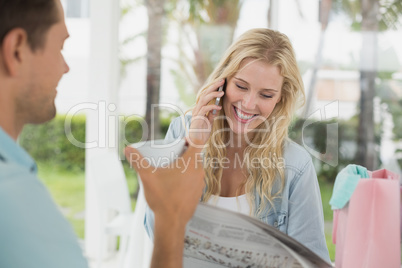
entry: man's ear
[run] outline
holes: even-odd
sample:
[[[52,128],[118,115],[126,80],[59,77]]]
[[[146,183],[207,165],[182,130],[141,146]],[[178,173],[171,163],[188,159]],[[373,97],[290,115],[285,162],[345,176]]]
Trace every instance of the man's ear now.
[[[2,44],[0,48],[1,55],[5,69],[8,74],[12,76],[16,76],[20,69],[22,63],[26,56],[27,49],[30,49],[28,42],[27,34],[25,30],[21,28],[15,28],[8,32],[5,36],[3,40]]]

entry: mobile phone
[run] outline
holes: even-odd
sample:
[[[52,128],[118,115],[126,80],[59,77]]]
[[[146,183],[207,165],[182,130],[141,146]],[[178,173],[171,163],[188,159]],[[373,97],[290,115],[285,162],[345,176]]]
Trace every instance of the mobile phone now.
[[[225,91],[226,87],[226,78],[225,81],[223,85],[218,88],[218,92],[223,91]],[[215,105],[219,105],[221,98],[222,97],[217,97],[215,103]],[[212,114],[215,115],[217,111],[218,110],[213,110]]]

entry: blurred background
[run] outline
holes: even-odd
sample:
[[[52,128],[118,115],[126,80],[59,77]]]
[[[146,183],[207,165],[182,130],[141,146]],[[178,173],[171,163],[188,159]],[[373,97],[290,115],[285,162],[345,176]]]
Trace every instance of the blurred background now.
[[[359,164],[373,170],[384,167],[400,174],[402,161],[402,0],[396,0],[157,0],[122,0],[113,4],[111,29],[105,29],[96,24],[108,7],[101,8],[103,0],[96,4],[86,0],[62,0],[65,9],[67,26],[70,33],[63,52],[71,71],[60,81],[56,102],[58,117],[43,126],[27,126],[20,137],[20,142],[38,162],[40,175],[79,237],[83,239],[89,231],[85,224],[88,209],[85,147],[72,144],[71,135],[79,142],[89,141],[88,109],[99,110],[103,101],[105,114],[116,117],[116,147],[119,151],[124,145],[153,137],[163,137],[172,118],[192,107],[197,93],[229,44],[250,28],[266,27],[284,32],[293,44],[305,87],[307,101],[305,107],[299,110],[290,131],[291,137],[310,152],[314,160],[320,184],[326,224],[327,243],[334,261],[334,248],[331,239],[332,212],[328,204],[337,173],[349,163]],[[135,175],[123,160],[133,210],[138,196],[138,183]],[[106,88],[106,97],[96,99],[97,88],[104,85],[102,71],[107,66],[114,74]],[[114,63],[95,61],[96,55],[111,53]],[[103,34],[116,37],[109,46],[102,42]],[[146,132],[141,122],[154,123]],[[70,131],[65,129],[66,117],[71,121]],[[152,109],[151,104],[161,104],[160,109]],[[92,132],[99,131],[99,123]]]

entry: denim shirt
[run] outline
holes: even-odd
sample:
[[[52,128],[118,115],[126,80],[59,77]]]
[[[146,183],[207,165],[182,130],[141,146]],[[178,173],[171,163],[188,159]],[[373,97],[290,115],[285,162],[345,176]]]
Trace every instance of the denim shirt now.
[[[274,209],[268,204],[262,213],[254,216],[260,220],[276,228],[295,239],[310,249],[326,261],[330,262],[329,254],[326,244],[324,229],[324,221],[322,204],[320,191],[315,170],[310,156],[306,150],[291,140],[286,140],[284,148],[284,152],[283,156],[285,164],[285,185],[280,197],[274,200]],[[170,141],[183,138],[186,130],[183,126],[183,118],[176,118],[171,123],[164,141]],[[154,216],[151,210],[147,207],[144,221],[145,227],[151,239],[153,239]],[[256,193],[255,204],[256,209],[261,205],[261,197]],[[186,116],[184,120],[188,130],[190,124],[191,116]],[[278,181],[274,185],[273,193],[281,187]]]

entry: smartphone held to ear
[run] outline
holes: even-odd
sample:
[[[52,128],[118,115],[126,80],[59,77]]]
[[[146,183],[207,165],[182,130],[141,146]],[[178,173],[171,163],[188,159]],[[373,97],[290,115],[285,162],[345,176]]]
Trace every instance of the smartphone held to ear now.
[[[225,91],[226,87],[226,78],[225,81],[223,85],[218,88],[218,92],[223,91]],[[218,97],[217,99],[216,97],[215,105],[219,105],[221,98],[222,97]],[[213,110],[212,114],[215,115],[217,112],[217,110]]]

